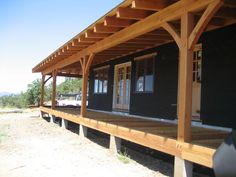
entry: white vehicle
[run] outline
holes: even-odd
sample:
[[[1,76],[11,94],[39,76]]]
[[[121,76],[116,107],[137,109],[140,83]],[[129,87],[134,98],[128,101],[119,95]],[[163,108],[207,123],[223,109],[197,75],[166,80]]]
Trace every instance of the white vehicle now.
[[[80,94],[61,94],[58,100],[57,101],[57,105],[60,106],[81,106],[81,98]]]

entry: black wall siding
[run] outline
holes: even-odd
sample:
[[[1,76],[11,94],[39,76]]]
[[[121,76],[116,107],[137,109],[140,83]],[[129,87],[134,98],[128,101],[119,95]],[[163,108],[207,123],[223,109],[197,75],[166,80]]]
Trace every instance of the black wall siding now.
[[[108,89],[106,94],[94,94],[94,73],[93,68],[90,72],[89,83],[89,91],[88,104],[88,108],[99,110],[107,111],[111,111],[112,109],[112,104],[113,87],[112,88],[113,84],[114,70],[113,66],[110,66],[109,68],[108,85]]]
[[[133,75],[132,80],[132,85],[131,90],[132,88],[131,96],[130,113],[132,114],[148,116],[167,119],[175,119],[177,116],[177,109],[176,105],[177,103],[178,69],[178,47],[174,44],[170,44],[163,46],[156,49],[157,55],[155,59],[154,88],[154,93],[135,93],[135,75]],[[135,70],[135,61],[133,65],[133,70]]]
[[[236,25],[233,25],[226,28],[206,33],[202,36],[201,41],[203,44],[202,78],[201,113],[201,117],[204,124],[216,125],[225,127],[236,128]]]
[[[110,65],[108,94],[97,95],[93,94],[94,86],[93,73],[92,69],[90,74],[89,103],[89,108],[108,111],[112,111],[114,70],[114,65],[130,61],[132,62],[130,109],[130,114],[142,115],[147,116],[168,119],[173,119],[177,118],[177,107],[178,65],[178,47],[173,43],[141,52],[102,64],[101,66],[109,64]],[[224,127],[236,128],[236,24],[228,27],[203,34],[198,43],[202,43],[203,49],[202,72],[201,105],[201,118],[204,124],[223,126]],[[135,93],[135,64],[134,57],[141,56],[153,52],[158,52],[155,60],[154,93]]]
[[[151,49],[134,54],[129,56],[123,57],[119,59],[104,63],[101,65],[96,66],[93,68],[106,65],[110,65],[109,76],[109,86],[107,94],[93,94],[94,86],[94,74],[92,69],[90,73],[89,103],[88,107],[92,109],[102,110],[107,111],[112,111],[113,97],[114,73],[114,69],[115,65],[131,61],[132,63],[131,85],[130,102],[130,114],[141,115],[161,118],[172,119],[176,119],[177,90],[178,64],[178,47],[174,43]],[[135,76],[136,70],[134,58],[140,56],[151,53],[156,52],[158,53],[155,59],[154,87],[154,93],[135,93]]]
[[[108,111],[112,111],[113,101],[113,93],[114,77],[114,73],[115,65],[131,61],[131,58],[129,57],[124,57],[117,60],[115,60],[109,61],[93,67],[90,71],[89,88],[89,89],[88,108],[97,110]],[[109,67],[108,84],[108,90],[107,94],[94,94],[94,74],[93,69],[99,67],[104,66],[108,65],[109,65],[110,69]]]

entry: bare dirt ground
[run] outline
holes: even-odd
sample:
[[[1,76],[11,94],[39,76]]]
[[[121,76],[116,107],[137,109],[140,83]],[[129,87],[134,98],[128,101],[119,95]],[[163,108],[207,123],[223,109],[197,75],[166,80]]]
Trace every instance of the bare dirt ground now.
[[[94,142],[93,138],[87,139],[81,138],[75,131],[65,130],[59,127],[57,124],[49,123],[45,120],[38,117],[39,113],[35,111],[33,112],[29,112],[6,114],[0,114],[0,177],[78,177],[157,177],[172,176],[173,172],[173,166],[170,164],[143,154],[135,152],[139,159],[143,159],[144,163],[138,163],[134,160],[131,159],[127,165],[121,161],[115,156],[110,154],[109,150],[103,146],[97,144],[103,144],[97,137]],[[143,165],[148,163],[148,167]]]

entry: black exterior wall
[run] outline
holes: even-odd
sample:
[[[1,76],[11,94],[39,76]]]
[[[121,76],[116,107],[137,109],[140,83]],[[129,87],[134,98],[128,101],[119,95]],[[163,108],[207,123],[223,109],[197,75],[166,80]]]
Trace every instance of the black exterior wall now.
[[[130,61],[132,62],[131,90],[130,105],[130,114],[142,115],[147,116],[168,119],[175,119],[177,114],[177,97],[178,75],[178,47],[172,43],[141,52],[102,64],[94,67],[94,68],[105,65],[110,65],[109,74],[109,85],[107,94],[93,94],[94,89],[93,70],[92,68],[90,73],[89,96],[89,108],[99,110],[112,111],[113,90],[114,70],[114,65]],[[215,125],[225,127],[236,128],[236,25],[233,25],[220,29],[204,33],[198,43],[202,43],[203,50],[202,71],[201,106],[201,118],[204,124]],[[155,61],[154,88],[154,93],[135,93],[135,64],[134,57],[141,56],[153,52],[158,52]]]
[[[236,25],[232,25],[223,29],[212,31],[207,33],[202,36],[201,41],[203,43],[202,84],[201,107],[201,116],[203,123],[212,125],[216,125],[225,127],[236,128]]]
[[[92,109],[108,111],[112,111],[113,90],[114,74],[114,69],[115,65],[131,61],[132,65],[131,82],[130,104],[130,108],[129,112],[130,114],[147,116],[160,118],[171,119],[175,119],[176,117],[177,92],[178,70],[178,50],[177,46],[173,43],[170,44],[140,52],[133,55],[128,56],[115,60],[98,65],[93,68],[96,68],[101,66],[110,65],[109,74],[108,85],[109,85],[107,94],[94,94],[94,73],[92,68],[90,73],[89,92],[89,102],[88,108]],[[157,55],[155,59],[154,84],[154,93],[135,93],[135,76],[136,70],[134,58],[140,56],[151,53],[157,52]]]
[[[131,88],[130,109],[130,113],[135,115],[139,115],[148,116],[167,119],[173,119],[177,118],[177,98],[178,76],[178,47],[174,44],[169,44],[153,49],[157,54],[155,59],[154,84],[154,93],[135,93],[135,78],[136,66],[134,61],[133,63],[132,71]],[[139,54],[144,56],[145,52]]]

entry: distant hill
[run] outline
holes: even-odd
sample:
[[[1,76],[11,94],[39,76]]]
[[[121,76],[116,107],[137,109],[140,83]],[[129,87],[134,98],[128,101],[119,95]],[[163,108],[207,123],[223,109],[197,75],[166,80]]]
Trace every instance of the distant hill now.
[[[0,92],[0,97],[10,95],[12,94],[8,92]]]

